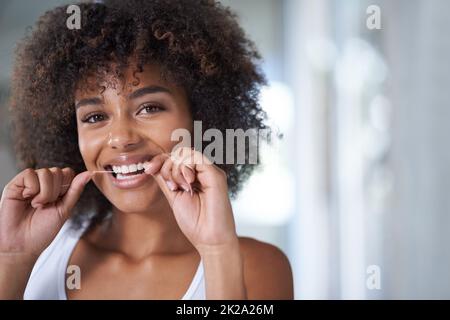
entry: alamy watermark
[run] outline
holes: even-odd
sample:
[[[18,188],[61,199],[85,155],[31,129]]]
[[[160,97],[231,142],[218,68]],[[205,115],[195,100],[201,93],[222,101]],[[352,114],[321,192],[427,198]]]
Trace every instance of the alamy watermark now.
[[[66,23],[66,25],[68,29],[73,30],[77,30],[81,29],[81,10],[79,6],[75,5],[71,5],[67,7],[66,13],[71,15],[67,18]]]
[[[379,30],[382,28],[381,23],[381,10],[379,6],[375,5],[371,5],[367,7],[366,12],[368,16],[366,20],[366,27],[370,30]]]
[[[66,272],[67,276],[66,281],[66,286],[68,290],[80,290],[81,288],[81,270],[79,266],[75,265],[69,265]]]
[[[369,265],[366,270],[367,277],[366,282],[366,286],[368,290],[380,290],[381,288],[381,268],[377,265]]]
[[[173,153],[180,148],[192,148],[203,153],[210,161],[216,164],[252,164],[256,165],[258,162],[259,149],[263,140],[272,141],[272,130],[268,129],[260,129],[250,128],[245,131],[242,129],[225,129],[225,133],[218,129],[210,128],[202,132],[202,121],[194,121],[193,140],[190,131],[184,128],[180,128],[173,131],[171,137],[171,141],[179,143],[173,147]],[[204,149],[204,142],[209,142]]]

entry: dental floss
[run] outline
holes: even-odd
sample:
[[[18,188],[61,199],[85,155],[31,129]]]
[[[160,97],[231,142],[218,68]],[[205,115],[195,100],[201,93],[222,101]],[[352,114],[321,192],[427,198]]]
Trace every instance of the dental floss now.
[[[96,173],[112,173],[115,171],[90,171],[95,174]],[[62,185],[62,187],[66,187],[72,185],[70,184],[64,184],[66,185]]]

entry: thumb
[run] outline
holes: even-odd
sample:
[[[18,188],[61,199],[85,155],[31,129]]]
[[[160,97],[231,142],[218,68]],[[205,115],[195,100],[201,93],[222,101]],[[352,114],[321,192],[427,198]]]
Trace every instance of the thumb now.
[[[66,219],[77,202],[81,195],[87,183],[92,179],[93,173],[89,171],[86,171],[79,174],[73,179],[69,188],[65,195],[62,199],[62,205]]]

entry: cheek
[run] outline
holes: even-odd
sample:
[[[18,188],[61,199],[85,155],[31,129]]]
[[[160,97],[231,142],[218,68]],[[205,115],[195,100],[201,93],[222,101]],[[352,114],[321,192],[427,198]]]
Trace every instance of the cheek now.
[[[172,151],[172,148],[180,142],[178,139],[179,135],[176,130],[183,129],[187,129],[192,135],[193,129],[193,124],[191,118],[184,115],[182,116],[177,114],[170,117],[166,117],[157,123],[153,123],[144,131],[146,137],[159,145],[166,152]],[[174,141],[172,141],[172,135],[177,132],[174,136]]]
[[[78,133],[78,139],[79,149],[82,157],[88,170],[91,168],[95,167],[95,161],[101,147],[101,143],[102,139],[98,134],[91,134],[87,131],[79,130]]]

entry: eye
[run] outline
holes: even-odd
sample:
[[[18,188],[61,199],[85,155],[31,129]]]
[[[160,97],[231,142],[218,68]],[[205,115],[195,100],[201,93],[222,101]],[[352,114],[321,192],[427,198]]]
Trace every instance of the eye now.
[[[101,114],[90,114],[92,115],[88,115],[81,120],[84,123],[90,123],[92,124],[105,120],[105,116]]]
[[[151,114],[159,112],[165,109],[157,105],[145,104],[145,106],[144,104],[140,110],[139,110],[137,114]]]

